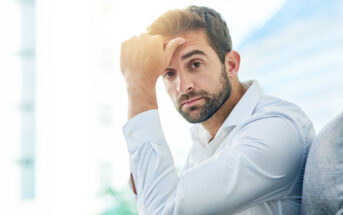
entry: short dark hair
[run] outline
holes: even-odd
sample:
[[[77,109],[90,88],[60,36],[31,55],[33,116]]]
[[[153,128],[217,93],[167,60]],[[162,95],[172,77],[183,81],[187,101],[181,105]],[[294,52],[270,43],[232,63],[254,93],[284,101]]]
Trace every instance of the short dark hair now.
[[[212,9],[207,7],[201,7],[192,5],[185,9],[181,10],[178,9],[174,10],[170,10],[166,12],[159,17],[147,28],[147,32],[154,35],[157,34],[164,36],[172,37],[189,31],[196,30],[205,30],[207,36],[209,41],[210,46],[214,49],[222,63],[224,63],[226,54],[232,50],[232,43],[228,28],[226,23],[219,13]]]

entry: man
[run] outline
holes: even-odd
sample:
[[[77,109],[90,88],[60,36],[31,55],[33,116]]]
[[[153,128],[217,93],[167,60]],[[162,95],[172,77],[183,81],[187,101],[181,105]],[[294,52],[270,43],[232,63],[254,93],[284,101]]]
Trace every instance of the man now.
[[[241,83],[237,76],[240,64],[240,55],[232,49],[231,39],[225,22],[217,12],[207,7],[192,6],[184,10],[173,10],[165,13],[149,26],[146,33],[123,42],[121,52],[121,70],[126,81],[129,105],[128,110],[129,120],[123,129],[127,142],[130,155],[130,163],[132,187],[135,193],[140,214],[186,215],[215,214],[251,214],[255,215],[282,214],[300,214],[301,193],[304,165],[308,149],[314,135],[312,124],[298,107],[290,103],[268,96],[263,95],[257,81]],[[172,157],[163,135],[159,118],[155,88],[158,76],[162,76],[166,89],[176,108],[188,122],[197,123],[191,132],[193,143],[183,171],[178,177]]]

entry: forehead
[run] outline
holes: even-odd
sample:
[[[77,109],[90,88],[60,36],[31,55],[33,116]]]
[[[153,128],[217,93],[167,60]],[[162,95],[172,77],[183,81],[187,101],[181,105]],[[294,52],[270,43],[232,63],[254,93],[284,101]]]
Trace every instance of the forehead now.
[[[207,35],[205,31],[203,30],[197,30],[193,31],[188,31],[184,33],[180,34],[177,35],[172,38],[179,37],[181,37],[186,39],[185,45],[196,44],[200,44],[209,45],[209,43]],[[170,39],[172,39],[171,37]]]
[[[173,61],[176,58],[180,58],[185,54],[194,50],[199,50],[203,51],[206,55],[216,55],[215,51],[213,49],[210,45],[208,38],[204,30],[200,30],[196,31],[191,31],[181,34],[175,36],[171,38],[166,38],[165,43],[165,44],[169,42],[172,38],[178,37],[182,37],[186,40],[184,44],[175,50],[173,57]]]

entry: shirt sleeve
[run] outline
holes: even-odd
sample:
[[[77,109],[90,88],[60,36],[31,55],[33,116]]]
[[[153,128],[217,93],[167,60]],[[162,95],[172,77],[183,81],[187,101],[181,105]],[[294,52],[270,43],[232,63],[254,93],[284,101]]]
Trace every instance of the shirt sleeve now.
[[[124,136],[125,136],[130,156],[130,168],[134,181],[137,193],[136,197],[139,214],[149,215],[158,214],[162,214],[168,199],[174,194],[178,181],[178,177],[173,159],[168,146],[165,141],[160,122],[159,115],[157,110],[150,110],[139,114],[129,120],[123,128]]]
[[[174,163],[169,149],[163,136],[157,110],[152,110],[139,114],[128,122],[124,128],[124,133],[126,137],[130,155],[130,166],[136,186],[138,207],[140,214],[162,214],[166,215],[199,214],[211,214],[234,213],[267,201],[278,199],[285,197],[294,185],[298,173],[302,166],[304,151],[299,132],[296,127],[291,121],[281,117],[269,117],[255,120],[241,127],[229,144],[224,144],[224,148],[209,159],[187,170],[179,178],[176,172]]]

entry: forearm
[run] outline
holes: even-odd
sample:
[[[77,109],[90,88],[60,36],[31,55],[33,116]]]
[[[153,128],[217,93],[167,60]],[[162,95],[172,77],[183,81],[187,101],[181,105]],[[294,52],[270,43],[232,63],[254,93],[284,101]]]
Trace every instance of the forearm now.
[[[128,98],[128,119],[130,119],[142,112],[158,108],[156,96],[156,91],[154,86],[141,86],[144,85],[140,82],[136,83],[132,82],[131,83],[129,82],[127,86]],[[130,176],[130,180],[132,191],[133,191],[136,196],[137,194],[135,183],[131,172]]]
[[[150,84],[146,84],[136,81],[138,82],[133,82],[127,83],[128,103],[128,119],[130,119],[142,112],[158,108],[156,94],[156,88],[154,83]]]
[[[174,162],[168,146],[164,138],[157,110],[147,111],[134,117],[125,125],[123,129],[127,142],[130,155],[130,167],[132,174],[132,179],[136,185],[131,187],[136,191],[137,195],[138,206],[141,214],[162,214],[160,210],[163,210],[167,201],[176,191],[177,182],[178,178]]]

